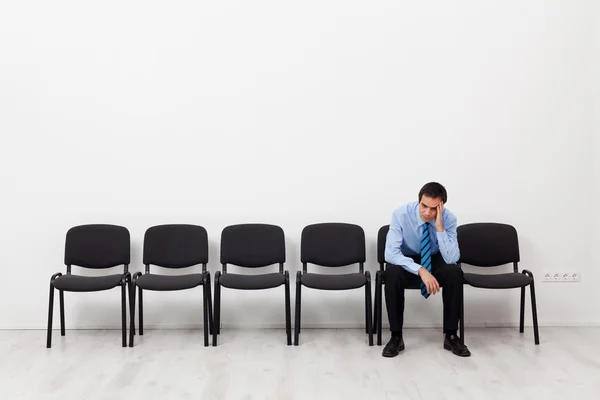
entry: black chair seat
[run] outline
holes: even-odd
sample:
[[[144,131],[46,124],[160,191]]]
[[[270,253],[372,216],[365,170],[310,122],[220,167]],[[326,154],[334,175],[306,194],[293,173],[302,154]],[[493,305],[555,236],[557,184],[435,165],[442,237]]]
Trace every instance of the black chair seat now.
[[[466,282],[472,286],[481,288],[498,289],[503,289],[524,287],[528,285],[532,282],[532,278],[522,273],[509,273],[488,275],[469,273],[465,273],[464,276]]]
[[[285,284],[285,276],[280,273],[274,273],[255,275],[247,275],[239,274],[225,273],[220,276],[219,281],[221,286],[233,289],[250,290],[275,288]]]
[[[204,274],[196,274],[176,275],[172,276],[168,275],[150,274],[145,274],[137,278],[136,285],[144,290],[165,291],[183,290],[193,288],[202,285],[204,282]]]
[[[315,289],[326,290],[345,290],[354,289],[362,287],[366,284],[367,280],[365,275],[360,273],[342,274],[323,274],[307,273],[302,276],[302,284],[307,287]]]
[[[60,276],[55,280],[53,285],[56,289],[71,292],[87,292],[100,291],[112,289],[120,285],[123,274],[115,274],[113,275],[101,276],[95,277],[75,275],[64,275]]]

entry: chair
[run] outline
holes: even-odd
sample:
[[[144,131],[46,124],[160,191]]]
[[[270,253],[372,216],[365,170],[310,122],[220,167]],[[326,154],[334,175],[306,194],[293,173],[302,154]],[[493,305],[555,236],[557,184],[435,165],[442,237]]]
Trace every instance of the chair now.
[[[129,346],[133,348],[135,331],[135,289],[138,288],[139,296],[139,334],[143,336],[143,290],[162,291],[172,291],[190,289],[200,286],[203,291],[203,312],[204,346],[208,346],[209,332],[212,322],[212,314],[210,274],[206,269],[208,261],[208,238],[206,229],[196,225],[172,224],[151,227],[145,232],[143,254],[143,262],[145,266],[145,273],[138,272],[133,275],[130,296],[130,321],[131,325]],[[164,275],[150,273],[150,265],[171,269],[189,268],[198,264],[202,264],[202,273],[193,273],[181,275]]]
[[[370,271],[364,271],[364,264],[366,260],[365,249],[365,237],[364,230],[357,225],[342,223],[322,223],[307,226],[303,229],[301,239],[301,261],[303,265],[303,271],[298,271],[296,281],[296,301],[294,346],[298,345],[301,328],[301,287],[305,286],[309,288],[320,290],[347,290],[365,287],[365,317],[366,333],[368,334],[369,346],[373,345],[372,323],[371,282]],[[325,267],[340,267],[359,263],[359,273],[339,274],[320,274],[307,272],[307,267],[309,263]]]
[[[375,294],[375,313],[374,330],[377,335],[377,345],[382,346],[382,304],[384,277],[385,268],[387,264],[385,261],[385,248],[387,236],[390,225],[384,225],[378,230],[377,247],[377,257],[379,265],[379,269],[376,273]],[[459,322],[460,330],[460,338],[462,343],[464,344],[464,321],[463,316],[464,303],[463,305]],[[420,290],[420,283],[418,281],[412,286],[405,289],[411,289]]]
[[[289,272],[283,268],[286,260],[284,231],[279,226],[264,224],[241,224],[226,227],[222,232],[221,241],[221,255],[222,271],[217,271],[215,275],[215,323],[213,331],[213,346],[217,346],[217,336],[220,332],[221,308],[221,287],[242,290],[260,290],[274,288],[284,285],[285,293],[285,309],[287,344],[291,346],[291,322]],[[231,273],[227,271],[228,264],[246,268],[259,268],[275,264],[279,264],[279,272],[275,273],[257,274],[251,275]]]
[[[513,263],[513,273],[489,274],[464,273],[466,283],[474,287],[492,289],[500,289],[521,288],[520,324],[519,329],[522,334],[524,330],[525,288],[530,286],[535,344],[539,345],[539,337],[533,273],[527,270],[518,273],[518,264],[520,260],[518,237],[516,229],[510,225],[495,223],[474,223],[458,226],[457,232],[461,255],[460,262],[478,267],[493,267]]]
[[[64,292],[91,292],[107,290],[121,286],[122,326],[122,346],[126,348],[126,289],[130,282],[131,276],[128,270],[130,259],[130,235],[127,229],[121,226],[96,224],[72,227],[66,234],[65,253],[66,276],[59,272],[51,276],[50,284],[49,305],[47,335],[47,348],[51,348],[54,297],[54,289],[59,290],[60,310],[61,336],[65,336],[64,299]],[[93,269],[105,269],[124,264],[124,273],[99,276],[92,276],[72,275],[71,270],[73,265],[84,268]]]

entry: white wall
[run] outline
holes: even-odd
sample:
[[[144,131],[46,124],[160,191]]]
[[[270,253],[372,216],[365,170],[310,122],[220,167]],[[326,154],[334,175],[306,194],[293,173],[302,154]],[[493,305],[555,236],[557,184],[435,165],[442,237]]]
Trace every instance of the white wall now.
[[[70,226],[87,223],[112,223],[126,225],[132,233],[133,271],[141,270],[141,244],[146,227],[164,223],[196,223],[207,227],[211,243],[211,271],[217,271],[220,231],[228,224],[250,222],[275,223],[286,230],[290,274],[299,269],[299,236],[304,225],[328,220],[362,224],[368,236],[368,268],[375,273],[375,235],[398,205],[415,199],[420,186],[431,179],[444,183],[449,191],[449,205],[461,222],[494,221],[515,224],[521,237],[522,265],[537,276],[539,318],[542,325],[598,325],[600,321],[596,283],[599,274],[592,262],[590,214],[597,199],[586,196],[591,168],[591,19],[586,1],[438,1],[424,2],[319,0],[294,3],[275,1],[164,2],[118,1],[95,3],[60,0],[11,2],[0,7],[0,172],[2,181],[0,252],[5,278],[14,282],[0,291],[0,328],[43,328],[46,322],[49,278],[53,272],[63,271],[64,234]],[[225,326],[283,326],[282,290],[258,293],[224,291],[222,319]],[[304,291],[304,326],[357,326],[364,322],[361,292],[323,293]],[[148,293],[145,298],[147,327],[195,326],[201,323],[200,291],[173,293]],[[116,327],[119,323],[119,292],[66,295],[67,327]],[[518,292],[489,292],[466,288],[468,324],[515,325],[518,320]],[[409,293],[406,326],[440,326],[441,298],[422,301],[417,293]],[[541,282],[544,271],[581,271],[582,283],[552,284]]]

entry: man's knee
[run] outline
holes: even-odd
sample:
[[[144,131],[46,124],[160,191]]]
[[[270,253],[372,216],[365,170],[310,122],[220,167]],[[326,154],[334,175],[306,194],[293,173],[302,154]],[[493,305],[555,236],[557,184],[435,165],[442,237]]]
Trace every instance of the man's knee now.
[[[400,266],[388,263],[386,267],[386,269],[384,273],[384,280],[386,284],[393,284],[397,283],[399,279],[401,279],[403,268]]]
[[[449,283],[458,284],[463,284],[464,280],[464,275],[462,269],[457,265],[448,265],[446,266],[447,270],[447,279]]]

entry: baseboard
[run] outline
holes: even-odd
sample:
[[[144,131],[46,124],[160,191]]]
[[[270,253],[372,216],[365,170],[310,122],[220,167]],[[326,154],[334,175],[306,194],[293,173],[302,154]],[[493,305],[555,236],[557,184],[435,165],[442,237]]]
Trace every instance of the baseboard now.
[[[301,326],[305,329],[364,329],[364,323],[348,322],[303,322]],[[267,329],[285,329],[285,323],[246,323],[224,322],[220,325],[225,329],[246,329],[250,330]],[[67,324],[67,329],[74,330],[98,330],[103,329],[114,330],[121,330],[121,322],[106,322],[102,323],[94,322],[80,322],[82,323]],[[203,324],[184,323],[144,322],[144,329],[167,330],[190,329],[203,329]],[[600,323],[591,321],[577,322],[568,322],[546,321],[538,323],[540,327],[600,327]],[[518,328],[518,322],[505,322],[470,322],[465,325],[466,328]],[[442,325],[438,323],[430,322],[413,323],[405,323],[405,329],[441,329]],[[0,330],[45,330],[46,326],[35,325],[22,325],[16,326],[0,325]],[[382,328],[386,330],[390,328],[387,323],[383,323]],[[55,323],[53,329],[60,329],[60,325]],[[531,328],[531,323],[524,326]]]

